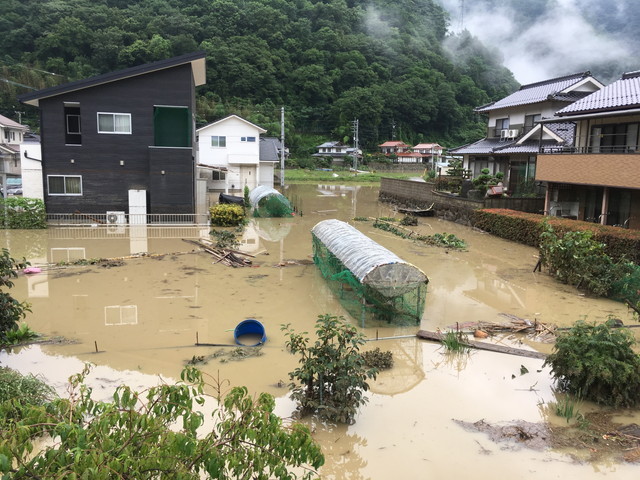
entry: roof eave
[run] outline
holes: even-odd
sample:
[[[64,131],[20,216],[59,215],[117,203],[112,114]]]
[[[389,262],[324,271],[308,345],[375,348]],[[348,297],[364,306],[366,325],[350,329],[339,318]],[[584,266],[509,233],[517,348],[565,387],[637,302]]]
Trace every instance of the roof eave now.
[[[35,106],[39,106],[39,101],[43,99],[112,82],[178,66],[190,62],[195,86],[199,86],[206,83],[206,56],[205,52],[200,51],[147,64],[140,65],[118,71],[108,73],[36,91],[18,96],[18,100],[22,103]]]

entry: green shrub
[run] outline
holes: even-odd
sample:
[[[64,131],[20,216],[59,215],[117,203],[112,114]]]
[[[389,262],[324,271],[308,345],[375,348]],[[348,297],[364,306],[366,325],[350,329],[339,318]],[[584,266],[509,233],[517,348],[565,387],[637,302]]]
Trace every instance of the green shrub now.
[[[585,399],[598,403],[617,407],[638,405],[640,401],[640,357],[632,350],[637,341],[627,328],[613,328],[610,322],[598,325],[579,321],[566,333],[559,336],[554,347],[554,351],[545,359],[545,365],[550,365],[553,377],[560,389]]]
[[[242,224],[245,220],[245,210],[240,205],[232,204],[219,204],[210,208],[211,224],[215,226],[236,226]]]
[[[40,229],[47,228],[45,206],[43,201],[39,199],[16,197],[2,198],[0,195],[0,228],[11,229]]]
[[[25,317],[26,313],[30,311],[30,307],[28,303],[19,301],[12,297],[10,293],[4,291],[0,291],[0,344],[5,343],[7,333],[18,328],[17,322]],[[12,258],[8,250],[4,247],[0,254],[0,287],[11,288],[14,286],[12,279],[17,277],[17,271],[27,267],[29,264],[25,259],[18,261]]]
[[[362,393],[370,388],[366,379],[377,377],[378,369],[367,367],[364,355],[359,350],[366,340],[356,327],[347,323],[343,318],[327,314],[319,316],[316,322],[317,339],[312,346],[305,332],[299,334],[290,329],[290,325],[283,325],[282,329],[287,337],[286,346],[294,354],[300,354],[300,367],[289,373],[290,380],[298,382],[290,385],[292,399],[299,403],[299,409],[302,414],[316,414],[320,419],[342,423],[353,423],[358,408],[368,400]]]
[[[24,404],[39,405],[43,405],[49,401],[54,399],[56,395],[52,387],[32,375],[28,375],[24,376],[18,372],[5,367],[0,367],[0,404],[7,401],[14,399]]]

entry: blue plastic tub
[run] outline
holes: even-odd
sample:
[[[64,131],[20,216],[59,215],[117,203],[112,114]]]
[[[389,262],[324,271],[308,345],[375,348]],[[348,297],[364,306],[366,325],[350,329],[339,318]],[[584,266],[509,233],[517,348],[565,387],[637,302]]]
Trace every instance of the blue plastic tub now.
[[[237,325],[234,331],[234,337],[236,344],[244,346],[258,346],[265,343],[267,339],[265,328],[260,321],[253,319],[246,319]]]

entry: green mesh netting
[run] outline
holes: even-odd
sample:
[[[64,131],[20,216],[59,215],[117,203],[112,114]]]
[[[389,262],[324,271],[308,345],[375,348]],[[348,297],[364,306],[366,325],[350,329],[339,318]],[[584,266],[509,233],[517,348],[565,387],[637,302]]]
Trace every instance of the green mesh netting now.
[[[250,192],[249,196],[249,200],[253,209],[253,216],[265,218],[274,217],[287,217],[292,215],[293,209],[288,199],[278,191],[272,188],[263,186],[259,186]]]
[[[609,296],[614,299],[622,302],[629,303],[634,308],[640,309],[640,266],[636,265],[629,265],[627,274],[611,285]]]
[[[424,310],[428,279],[416,268],[403,262],[382,264],[372,269],[368,269],[368,273],[362,277],[362,281],[342,262],[316,234],[312,232],[313,259],[330,288],[347,312],[363,326],[371,327],[385,322],[400,325],[409,325],[419,323]],[[348,251],[348,255],[366,257],[370,249],[362,249],[356,245]],[[360,237],[355,238],[376,245],[377,244],[354,229]],[[349,230],[345,230],[339,237],[349,244]],[[343,222],[333,220],[325,222],[335,222],[331,227]],[[354,259],[361,265],[366,259]],[[381,272],[386,280],[381,282],[380,276]],[[386,250],[378,246],[382,250]]]

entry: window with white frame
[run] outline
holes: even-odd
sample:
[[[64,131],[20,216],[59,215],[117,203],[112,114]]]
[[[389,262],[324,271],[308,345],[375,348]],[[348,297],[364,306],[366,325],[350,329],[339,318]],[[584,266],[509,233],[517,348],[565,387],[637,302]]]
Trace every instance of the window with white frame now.
[[[241,137],[241,142],[256,142],[256,137]]]
[[[97,115],[98,129],[98,133],[117,134],[131,134],[131,114],[127,113],[98,112]]]
[[[211,146],[214,147],[226,147],[226,136],[212,136],[211,139]]]
[[[47,175],[48,193],[50,195],[82,195],[82,177],[78,175]]]
[[[225,172],[214,170],[212,172],[212,180],[220,181],[221,180],[225,180],[226,178],[226,176]]]

